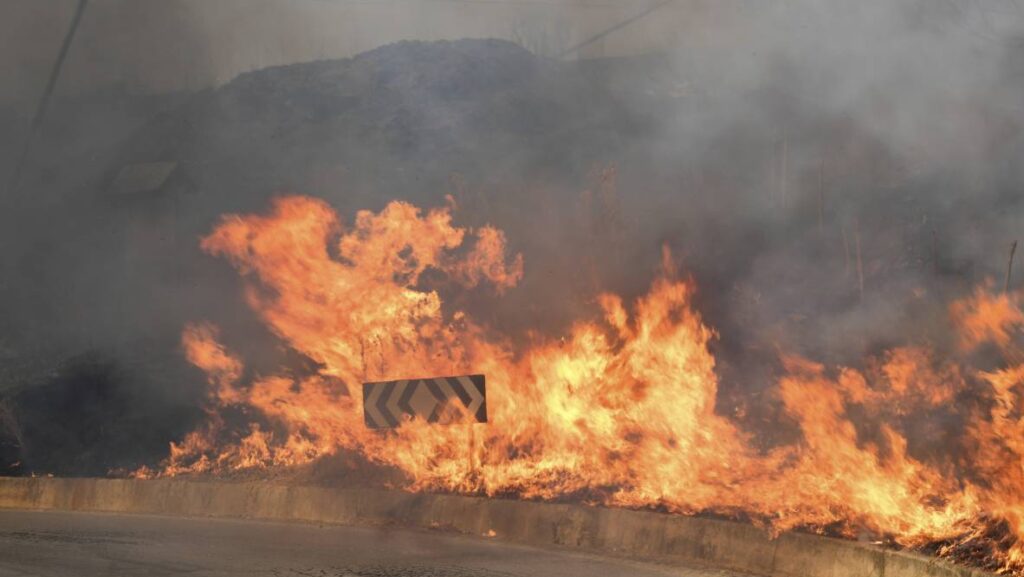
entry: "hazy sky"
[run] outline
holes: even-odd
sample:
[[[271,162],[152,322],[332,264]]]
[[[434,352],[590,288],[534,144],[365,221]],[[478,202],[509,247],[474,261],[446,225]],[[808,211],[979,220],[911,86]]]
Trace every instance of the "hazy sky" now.
[[[196,88],[226,81],[240,72],[276,64],[346,56],[397,40],[478,37],[513,38],[540,52],[557,52],[626,19],[655,3],[644,0],[91,0],[60,84],[63,91],[119,85],[133,91],[146,92]],[[626,54],[683,47],[689,51],[711,45],[754,56],[781,46],[812,52],[807,58],[845,57],[857,67],[873,64],[874,55],[898,56],[904,46],[911,49],[924,37],[937,59],[950,47],[962,48],[965,42],[996,43],[1010,31],[1019,30],[1024,12],[1014,0],[904,2],[799,0],[756,2],[749,0],[679,0],[591,45],[585,56]],[[42,87],[77,0],[7,0],[0,8],[0,70],[5,81],[0,100],[34,98]],[[725,73],[747,73],[740,67]]]
[[[371,0],[354,2],[341,0],[91,0],[84,17],[61,83],[63,91],[121,85],[132,91],[163,91],[200,87],[228,80],[242,71],[278,64],[346,56],[397,40],[478,37],[516,38],[540,51],[555,51],[600,31],[646,8],[647,2],[639,0],[483,0]],[[15,0],[4,3],[0,23],[0,69],[6,82],[1,98],[21,100],[34,97],[44,83],[77,0]],[[663,47],[673,28],[661,17],[638,22],[591,49],[614,54],[642,52]]]

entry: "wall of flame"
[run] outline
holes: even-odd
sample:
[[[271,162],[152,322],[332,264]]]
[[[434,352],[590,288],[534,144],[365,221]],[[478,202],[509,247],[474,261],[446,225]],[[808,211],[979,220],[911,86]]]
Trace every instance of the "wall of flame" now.
[[[453,225],[453,205],[426,211],[395,201],[378,213],[363,211],[348,225],[323,201],[295,195],[277,199],[267,215],[228,215],[201,241],[204,252],[227,259],[247,281],[244,299],[281,342],[315,362],[316,369],[298,377],[287,372],[246,378],[244,361],[222,345],[218,327],[199,321],[185,327],[181,341],[189,361],[206,372],[210,386],[207,422],[171,448],[160,470],[139,469],[138,477],[292,468],[346,450],[404,472],[408,488],[547,499],[570,497],[613,506],[662,509],[685,514],[708,512],[748,518],[775,531],[803,528],[882,540],[956,556],[982,546],[988,564],[1019,571],[1024,565],[1024,422],[1020,411],[1024,358],[1014,342],[1024,322],[1019,293],[999,294],[986,285],[950,305],[949,330],[958,333],[963,354],[944,358],[922,342],[885,350],[857,367],[830,367],[784,352],[773,393],[800,434],[794,442],[762,447],[754,427],[715,411],[719,379],[709,345],[717,336],[692,306],[696,283],[679,275],[668,250],[647,293],[631,303],[614,294],[596,295],[594,319],[578,321],[564,337],[519,345],[460,311],[446,307],[438,293],[420,283],[428,271],[460,291],[486,284],[500,294],[514,288],[527,269],[521,255],[507,256],[505,234],[489,226],[470,231]],[[487,374],[491,424],[436,427],[414,421],[384,435],[363,424],[359,382],[459,372]],[[916,455],[908,446],[907,423],[935,415],[954,416],[967,424],[945,454]],[[225,424],[224,409],[243,407],[252,418],[243,432]],[[996,370],[975,368],[980,359],[999,359]]]

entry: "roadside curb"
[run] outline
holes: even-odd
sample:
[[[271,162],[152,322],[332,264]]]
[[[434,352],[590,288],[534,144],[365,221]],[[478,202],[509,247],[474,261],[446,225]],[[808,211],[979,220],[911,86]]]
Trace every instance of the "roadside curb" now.
[[[987,572],[953,565],[941,560],[910,553],[891,551],[860,543],[790,532],[773,539],[762,529],[736,522],[630,510],[448,495],[360,489],[334,489],[266,483],[240,483],[170,479],[150,480],[108,479],[0,478],[0,508],[103,512],[296,521],[349,525],[379,525],[392,524],[429,529],[447,529],[467,534],[488,535],[511,542],[534,545],[550,545],[623,555],[668,558],[773,577],[991,577]]]

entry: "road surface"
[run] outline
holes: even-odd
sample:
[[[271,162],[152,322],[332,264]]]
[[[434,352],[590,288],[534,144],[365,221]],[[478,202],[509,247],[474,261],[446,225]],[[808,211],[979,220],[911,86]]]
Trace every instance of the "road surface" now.
[[[575,552],[510,545],[496,540],[414,530],[349,527],[239,520],[179,518],[80,513],[0,510],[0,576],[81,577],[152,577],[170,575],[233,577],[528,577],[617,577],[741,577],[734,573],[607,558]]]

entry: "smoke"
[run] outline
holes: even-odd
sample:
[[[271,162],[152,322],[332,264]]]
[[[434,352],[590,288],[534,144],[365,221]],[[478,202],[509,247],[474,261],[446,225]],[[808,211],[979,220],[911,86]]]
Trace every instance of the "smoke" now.
[[[781,351],[847,364],[894,343],[922,341],[949,346],[945,303],[987,278],[1002,284],[1010,244],[1021,232],[1024,15],[1014,2],[830,2],[803,0],[769,4],[734,1],[672,3],[608,36],[582,56],[610,57],[562,62],[550,56],[644,8],[625,5],[605,10],[570,4],[474,7],[458,18],[448,7],[376,6],[343,8],[332,2],[265,2],[94,2],[86,15],[17,198],[3,198],[0,268],[0,395],[8,396],[26,447],[78,447],[61,439],[83,438],[77,458],[38,448],[24,471],[93,473],[162,457],[161,443],[176,439],[201,416],[203,378],[180,357],[179,336],[185,322],[207,318],[222,326],[231,349],[256,362],[251,370],[308,362],[281,347],[244,306],[233,272],[198,251],[197,240],[225,212],[263,211],[270,196],[292,191],[325,198],[345,216],[401,198],[432,207],[453,195],[461,224],[499,226],[526,262],[523,284],[500,298],[481,290],[443,296],[515,340],[563,333],[574,320],[595,314],[594,297],[603,289],[633,296],[646,289],[664,243],[698,282],[701,313],[717,330],[724,411],[761,403]],[[2,57],[14,62],[4,83],[2,169],[17,148],[66,21],[61,5],[12,6]],[[101,383],[80,401],[126,437],[154,422],[143,453],[83,436],[95,423],[41,433],[52,400],[81,383]],[[125,165],[175,162],[173,178],[142,194],[116,194],[115,180]],[[449,38],[495,35],[520,42],[485,40],[390,45],[346,60],[334,60],[392,40]]]
[[[920,325],[914,314],[936,318],[929,301],[941,306],[947,293],[989,277],[1000,278],[1020,212],[1015,193],[1021,176],[1012,159],[1020,152],[1020,103],[1013,96],[1021,79],[1011,71],[1020,64],[1019,13],[974,15],[982,8],[934,3],[864,3],[843,7],[805,1],[746,21],[723,36],[756,39],[753,46],[727,47],[729,54],[754,53],[751,64],[736,76],[717,83],[718,66],[697,82],[720,87],[706,113],[680,121],[665,143],[693,142],[703,158],[694,169],[713,179],[727,179],[710,209],[690,201],[689,207],[713,213],[715,220],[688,217],[691,222],[712,224],[727,236],[756,237],[755,245],[738,246],[709,266],[729,268],[740,314],[751,315],[744,324],[767,330],[778,325],[777,344],[807,349],[819,356],[847,353],[857,356],[884,340],[900,340]],[[702,226],[686,239],[698,266],[708,266],[707,250],[694,248],[703,238],[716,244],[723,235]],[[693,199],[706,195],[699,181],[693,183]],[[700,53],[720,63],[712,49]],[[707,135],[711,138],[687,139],[686,134]]]

